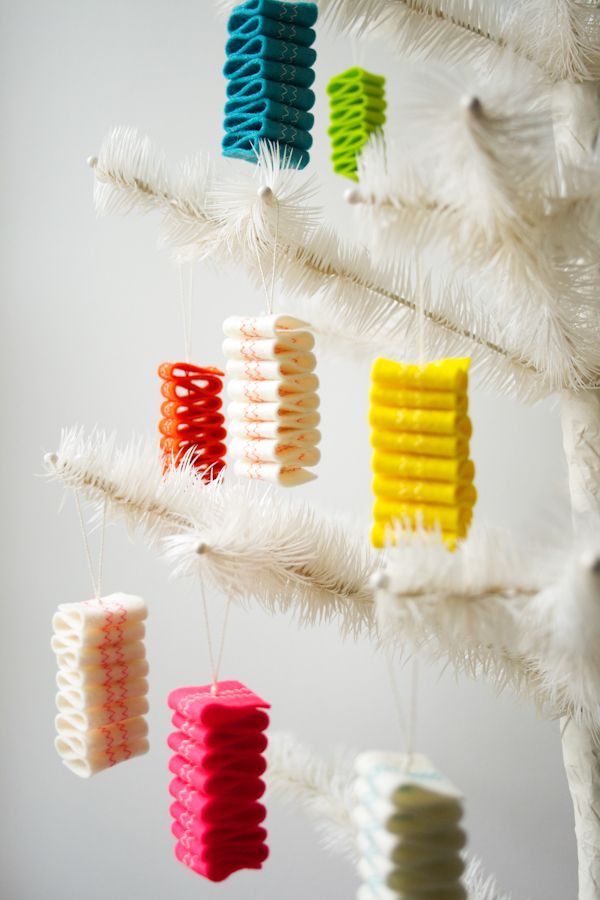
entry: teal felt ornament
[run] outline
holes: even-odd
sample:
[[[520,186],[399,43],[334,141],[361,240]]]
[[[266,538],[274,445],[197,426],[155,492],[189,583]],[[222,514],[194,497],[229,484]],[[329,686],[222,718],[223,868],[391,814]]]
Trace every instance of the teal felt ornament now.
[[[287,166],[302,168],[308,163],[314,117],[309,112],[315,101],[315,94],[310,88],[314,80],[316,53],[312,48],[316,35],[312,27],[316,22],[318,11],[315,3],[291,3],[278,0],[249,0],[234,9],[228,23],[229,38],[226,45],[227,60],[223,72],[228,81],[222,148],[223,155],[257,162],[261,140],[271,141],[281,152],[281,158]]]

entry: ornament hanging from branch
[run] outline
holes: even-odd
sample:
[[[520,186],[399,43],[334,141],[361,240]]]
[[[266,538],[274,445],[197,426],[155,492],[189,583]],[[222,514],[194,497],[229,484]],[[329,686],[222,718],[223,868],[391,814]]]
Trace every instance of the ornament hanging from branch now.
[[[226,446],[224,442],[227,435],[224,416],[221,412],[222,404],[221,394],[223,372],[214,367],[200,367],[187,363],[162,363],[157,370],[162,381],[161,392],[165,400],[161,406],[162,418],[159,425],[165,470],[172,466],[178,466],[184,460],[192,464],[206,482],[216,478],[225,466]]]
[[[358,893],[358,900],[378,900],[385,897],[393,900],[415,896],[448,900],[466,900],[467,893],[460,879],[465,867],[461,854],[467,838],[460,824],[463,813],[463,800],[461,795],[445,777],[433,769],[426,757],[374,752],[360,754],[355,763],[356,779],[354,786],[356,803],[352,816],[358,832],[359,872],[363,881]]]
[[[59,690],[56,701],[59,712],[56,718],[56,749],[66,766],[80,777],[89,777],[115,764],[146,753],[149,748],[147,739],[148,729],[144,716],[147,712],[148,668],[143,640],[145,632],[146,605],[140,597],[118,593],[102,598],[76,603],[60,604],[53,618],[54,633],[51,644],[57,658],[58,667],[57,682]]]
[[[175,855],[183,864],[212,881],[221,881],[240,869],[260,869],[268,856],[267,833],[262,824],[267,810],[258,801],[266,789],[262,777],[267,765],[263,754],[267,746],[265,730],[269,722],[267,712],[268,704],[238,681],[224,681],[201,687],[181,688],[170,693],[168,703],[173,712],[172,722],[176,729],[169,737],[168,743],[174,754],[168,768],[175,775],[168,788],[175,801],[169,809],[173,818],[172,831],[177,840]]]
[[[304,168],[309,161],[309,150],[312,145],[311,131],[315,117],[309,112],[316,98],[310,88],[314,80],[313,66],[317,55],[312,48],[316,35],[313,29],[318,13],[317,4],[281,2],[277,0],[249,0],[234,9],[228,21],[229,38],[226,45],[227,60],[223,73],[229,79],[222,146],[223,155],[257,163],[260,140],[274,141],[279,145],[285,165]]]
[[[469,457],[469,441],[472,429],[468,413],[468,359],[447,359],[420,365],[408,365],[381,358],[373,364],[370,404],[371,443],[374,448],[373,459],[374,523],[371,534],[373,546],[383,548],[388,540],[395,541],[394,524],[431,529],[439,528],[448,547],[454,549],[458,539],[466,537],[477,493],[473,484],[475,469]]]
[[[317,477],[305,469],[319,463],[320,453],[316,446],[320,438],[317,388],[319,383],[315,373],[314,338],[307,330],[307,324],[290,316],[270,315],[259,317],[230,317],[224,323],[225,340],[222,348],[227,359],[228,393],[231,400],[228,410],[232,438],[229,450],[235,461],[234,470],[240,476],[287,486],[302,484]]]
[[[336,173],[357,180],[357,157],[373,132],[380,130],[386,121],[385,78],[368,72],[361,68],[354,67],[332,78],[326,88],[330,98],[330,117],[331,123],[327,133],[331,136],[333,169]]]

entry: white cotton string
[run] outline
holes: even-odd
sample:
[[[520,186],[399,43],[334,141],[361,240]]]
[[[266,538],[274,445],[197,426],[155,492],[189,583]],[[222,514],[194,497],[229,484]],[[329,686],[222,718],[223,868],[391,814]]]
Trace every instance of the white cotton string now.
[[[417,327],[417,357],[419,365],[425,365],[425,349],[424,328],[425,327],[423,289],[420,257],[417,251],[417,253],[415,260],[416,303]]]
[[[261,261],[259,251],[257,246],[256,248],[256,254],[263,287],[265,294],[267,309],[269,305],[269,292],[266,281]]]
[[[404,713],[399,689],[393,665],[392,655],[388,644],[384,642],[384,652],[392,696],[402,740],[403,742],[407,733],[406,721]]]
[[[351,54],[353,67],[362,67],[363,63],[363,50],[364,52],[363,43],[359,39],[357,35],[352,35],[350,39],[351,45]]]
[[[415,751],[416,731],[418,704],[419,663],[417,658],[413,657],[412,664],[410,684],[409,719],[408,723],[407,742],[406,756],[407,760],[407,772],[411,767]]]
[[[107,500],[105,496],[103,503],[102,510],[100,541],[97,575],[94,570],[89,540],[83,517],[78,490],[75,490],[74,495],[84,546],[89,572],[95,599],[99,601],[101,596],[102,588],[102,580],[104,549],[104,542],[106,526],[106,520]]]
[[[269,190],[269,194],[276,207],[276,215],[275,232],[272,261],[270,285],[268,286],[261,260],[258,245],[256,248],[256,256],[266,300],[266,306],[267,314],[271,315],[273,311],[276,277],[276,267],[279,235],[280,213],[280,208],[277,199],[272,191]]]
[[[183,265],[181,262],[178,267],[179,277],[179,290],[184,342],[184,347],[185,363],[191,363],[192,307],[193,279],[193,270],[191,264],[189,265],[188,276],[186,285],[184,277]]]
[[[274,242],[272,266],[270,291],[267,308],[269,316],[273,313],[276,276],[276,269],[278,245],[279,233],[280,207],[276,197],[273,194],[273,198],[276,206],[276,217],[275,238]]]
[[[201,578],[201,596],[207,642],[210,670],[211,668],[211,691],[214,696],[218,693],[218,678],[224,651],[225,639],[229,618],[229,614],[231,602],[231,597],[227,598],[219,648],[217,657],[215,658],[205,590],[203,581]]]
[[[416,727],[418,703],[418,684],[419,666],[417,658],[413,657],[410,680],[410,689],[408,723],[405,716],[400,692],[393,665],[392,656],[388,645],[384,643],[384,651],[394,705],[403,743],[405,747],[404,761],[406,772],[410,771],[414,757],[415,751]]]

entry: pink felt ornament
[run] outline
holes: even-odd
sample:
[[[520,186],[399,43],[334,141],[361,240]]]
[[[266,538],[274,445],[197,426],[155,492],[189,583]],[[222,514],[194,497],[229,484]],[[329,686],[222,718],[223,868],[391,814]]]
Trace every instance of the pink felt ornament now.
[[[172,831],[177,840],[175,855],[187,867],[213,881],[222,881],[235,871],[246,868],[260,868],[267,857],[266,831],[261,825],[266,815],[266,808],[258,801],[266,787],[261,777],[267,765],[262,755],[267,743],[264,731],[268,724],[267,703],[239,682],[224,681],[201,687],[190,687],[173,690],[168,699],[176,731],[169,736],[168,744],[175,752],[168,767],[175,776],[170,783],[169,792],[175,801],[169,809],[173,818]]]

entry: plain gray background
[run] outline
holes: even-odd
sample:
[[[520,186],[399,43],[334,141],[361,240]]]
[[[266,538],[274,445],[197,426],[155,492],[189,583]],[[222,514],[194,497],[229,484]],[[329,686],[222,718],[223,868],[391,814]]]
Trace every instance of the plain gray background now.
[[[141,593],[149,602],[148,651],[151,664],[151,754],[84,782],[62,767],[53,749],[55,662],[49,648],[51,614],[58,603],[88,598],[90,587],[72,496],[59,513],[63,490],[40,479],[43,453],[56,447],[62,424],[101,425],[126,439],[133,433],[155,433],[160,400],[156,364],[182,355],[176,269],[156,247],[157,219],[96,219],[92,203],[92,174],[84,163],[113,125],[131,123],[150,135],[173,161],[201,150],[219,154],[224,87],[221,73],[225,30],[209,2],[23,2],[2,5],[1,33],[3,324],[2,335],[4,612],[2,666],[3,837],[1,842],[0,893],[8,900],[245,898],[353,897],[358,882],[349,864],[322,852],[310,825],[299,815],[272,802],[269,817],[271,858],[262,873],[242,873],[215,887],[174,861],[169,815],[166,693],[176,686],[207,681],[207,663],[197,584],[170,580],[167,567],[117,525],[107,529],[105,589]],[[471,848],[517,900],[562,900],[576,896],[576,861],[569,796],[562,771],[558,725],[538,720],[533,708],[507,695],[498,699],[491,688],[424,668],[419,701],[418,746],[466,792]],[[300,631],[291,620],[236,608],[227,639],[223,676],[241,679],[272,702],[273,728],[291,730],[321,753],[337,745],[399,749],[399,736],[383,659],[365,642],[341,641],[335,626]],[[524,531],[560,524],[565,514],[565,475],[557,405],[550,401],[530,408],[476,389],[472,401],[480,498],[477,515]],[[319,360],[324,432],[319,480],[294,495],[345,513],[368,528],[370,501],[367,396],[369,361],[321,352]],[[259,309],[262,301],[236,268],[217,273],[206,267],[195,272],[194,358],[201,363],[220,363],[221,323],[225,315]],[[344,215],[341,193],[348,183],[333,176],[328,163],[326,81],[352,62],[350,42],[320,33],[314,162],[332,218]],[[393,100],[393,60],[374,45],[365,52],[365,65],[387,75]],[[213,595],[210,605],[214,615],[222,599]]]

